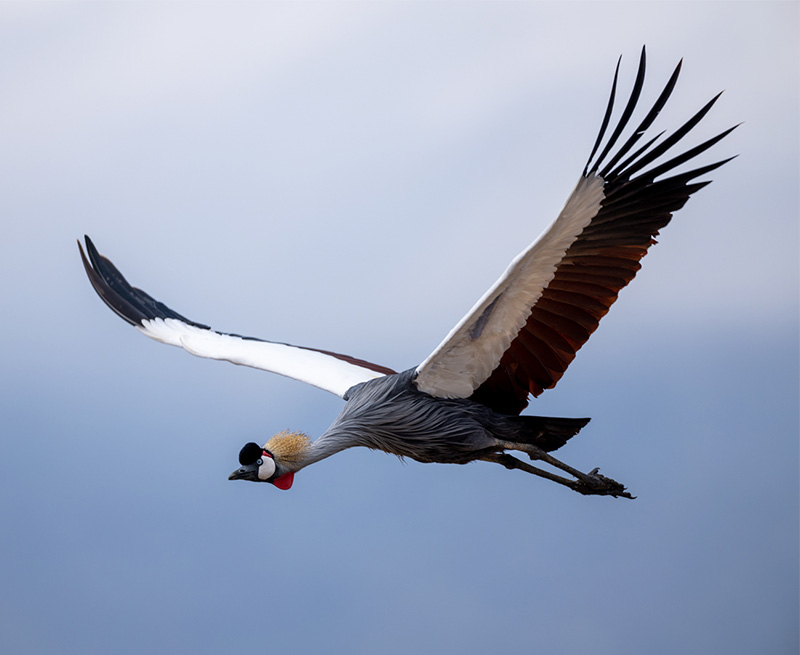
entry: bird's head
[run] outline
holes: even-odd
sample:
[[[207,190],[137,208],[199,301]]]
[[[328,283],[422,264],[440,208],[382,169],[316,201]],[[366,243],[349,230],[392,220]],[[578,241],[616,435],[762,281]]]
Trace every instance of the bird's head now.
[[[230,474],[229,480],[247,480],[255,482],[268,482],[283,490],[289,489],[293,485],[294,472],[299,468],[302,454],[308,447],[311,441],[303,434],[283,432],[275,436],[262,447],[253,442],[248,443],[240,450],[239,457],[240,468]]]

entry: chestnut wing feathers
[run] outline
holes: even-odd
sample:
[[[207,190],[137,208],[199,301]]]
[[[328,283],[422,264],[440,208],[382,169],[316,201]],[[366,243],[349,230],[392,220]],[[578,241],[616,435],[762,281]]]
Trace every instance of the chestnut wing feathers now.
[[[729,159],[657,180],[707,150],[730,132],[734,127],[659,165],[647,167],[677,144],[707,113],[719,96],[714,98],[680,128],[656,145],[661,133],[634,152],[634,147],[654,121],[675,87],[681,64],[676,68],[656,103],[622,146],[609,158],[634,109],[644,82],[645,57],[643,50],[633,91],[615,129],[595,161],[594,156],[603,141],[614,103],[617,72],[601,129],[583,175],[561,215],[536,243],[514,260],[528,265],[508,270],[488,294],[489,300],[476,306],[418,370],[416,385],[422,390],[440,397],[469,397],[501,413],[517,414],[527,406],[530,394],[537,396],[555,385],[616,299],[619,291],[633,279],[644,256],[658,234],[693,193],[709,183],[694,180],[726,163]],[[528,303],[522,303],[516,315],[508,316],[497,310],[504,296],[490,297],[499,288],[505,293],[525,287]],[[592,214],[570,224],[569,204],[588,199],[595,183],[600,196],[593,210],[587,201],[583,210]],[[558,251],[558,261],[540,257],[540,252]],[[531,279],[546,277],[542,282],[530,286]],[[574,232],[566,245],[563,232]]]

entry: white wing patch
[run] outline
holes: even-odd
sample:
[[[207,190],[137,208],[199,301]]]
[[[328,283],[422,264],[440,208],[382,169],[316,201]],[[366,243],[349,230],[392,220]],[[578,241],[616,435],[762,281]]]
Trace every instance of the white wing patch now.
[[[220,360],[276,373],[313,385],[342,397],[354,385],[383,376],[383,374],[318,351],[279,343],[263,341],[219,333],[212,330],[190,325],[173,318],[144,319],[137,329],[147,336],[163,343],[181,347],[192,354],[201,357]]]
[[[513,260],[502,276],[452,330],[444,340],[417,369],[416,386],[422,391],[437,397],[454,398],[468,398],[490,375],[526,321],[533,307],[554,276],[557,267],[568,249],[598,212],[603,198],[604,180],[598,176],[581,178],[558,217],[536,241]]]

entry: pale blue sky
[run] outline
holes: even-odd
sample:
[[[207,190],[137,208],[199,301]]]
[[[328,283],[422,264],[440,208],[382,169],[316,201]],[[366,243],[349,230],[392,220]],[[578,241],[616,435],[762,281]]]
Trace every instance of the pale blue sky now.
[[[284,652],[435,653],[797,653],[798,633],[798,3],[330,3],[0,3],[0,212],[6,249],[0,264],[3,305],[0,350],[0,651],[34,653]],[[680,212],[560,384],[531,405],[531,413],[594,417],[587,429],[559,453],[574,466],[600,469],[629,485],[637,501],[586,498],[532,477],[481,462],[463,467],[403,463],[382,453],[348,451],[301,472],[289,492],[226,480],[242,444],[290,427],[319,435],[334,418],[342,402],[329,394],[280,377],[196,358],[140,337],[97,300],[81,269],[75,240],[86,232],[134,283],[191,318],[228,331],[346,352],[402,370],[420,362],[523,248],[554,218],[576,181],[599,128],[617,56],[623,54],[622,88],[631,85],[641,44],[648,45],[648,76],[643,101],[653,101],[680,57],[685,70],[660,124],[673,128],[723,88],[726,93],[698,130],[698,141],[742,120],[745,124],[716,148],[717,158],[739,154]]]

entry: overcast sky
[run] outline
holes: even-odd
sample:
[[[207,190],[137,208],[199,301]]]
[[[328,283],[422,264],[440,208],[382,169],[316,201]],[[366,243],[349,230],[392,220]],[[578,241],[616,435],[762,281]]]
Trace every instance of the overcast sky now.
[[[0,217],[4,243],[0,359],[0,652],[9,653],[308,652],[393,653],[796,653],[798,644],[798,42],[797,2],[552,3],[0,3]],[[579,176],[600,125],[617,57],[622,56],[621,87],[629,89],[643,43],[649,64],[642,104],[654,101],[679,58],[685,58],[681,79],[657,126],[674,129],[721,89],[726,92],[689,140],[692,144],[743,121],[703,162],[739,154],[679,213],[557,388],[531,404],[530,413],[593,417],[592,423],[559,454],[575,467],[600,469],[629,486],[637,501],[585,497],[519,472],[479,462],[465,466],[424,465],[366,451],[348,451],[300,472],[291,491],[226,481],[242,444],[290,427],[318,436],[342,408],[337,397],[278,376],[199,359],[143,338],[100,303],[84,276],[74,241],[86,232],[134,283],[190,318],[227,331],[350,353],[400,370],[420,363],[520,251],[555,217]]]

